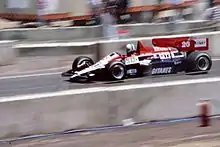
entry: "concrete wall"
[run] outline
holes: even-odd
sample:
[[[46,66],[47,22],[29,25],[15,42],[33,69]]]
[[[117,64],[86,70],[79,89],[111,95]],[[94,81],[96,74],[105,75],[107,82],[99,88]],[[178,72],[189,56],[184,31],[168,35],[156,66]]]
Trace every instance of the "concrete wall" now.
[[[29,3],[29,8],[23,9],[11,9],[7,8],[7,0],[1,0],[0,3],[0,13],[10,12],[21,13],[35,14],[36,12],[36,1],[38,0],[30,0]]]
[[[108,111],[108,107],[106,102],[108,101],[105,93],[78,95],[67,97],[57,97],[45,99],[20,101],[15,102],[3,103],[0,104],[1,105],[0,109],[1,109],[0,115],[5,120],[0,123],[0,137],[9,137],[28,134],[42,133],[66,130],[76,127],[80,128],[108,123],[108,117],[107,115]],[[57,117],[60,116],[60,118]]]
[[[210,53],[214,56],[220,56],[220,51],[218,42],[220,37],[220,35],[218,34],[214,35],[213,35],[209,37],[210,41],[210,50],[211,48]]]
[[[140,89],[134,89],[123,91],[114,91],[92,93],[88,93],[65,96],[51,97],[40,99],[5,102],[0,102],[0,117],[3,118],[0,122],[0,138],[11,137],[30,134],[48,133],[67,130],[107,125],[121,124],[123,119],[133,118],[136,122],[143,121],[156,120],[166,118],[175,118],[198,115],[198,109],[196,104],[200,98],[207,98],[215,99],[215,101],[219,101],[218,92],[219,83],[212,83],[210,84],[199,84],[182,86]],[[212,114],[216,114],[220,113],[218,107],[212,108]]]
[[[20,52],[19,56],[45,56],[70,55],[74,56],[81,55],[90,55],[94,57],[93,59],[97,61],[98,60],[99,60],[110,52],[117,51],[124,54],[125,52],[125,45],[128,43],[132,43],[136,44],[138,40],[141,40],[138,38],[134,39],[126,39],[118,41],[116,40],[109,41],[111,40],[109,40],[97,42],[96,41],[86,42],[88,41],[82,42],[71,42],[73,41],[58,43],[59,42],[49,43],[45,42],[45,47],[41,42],[39,43],[17,44],[13,47],[18,50],[19,54]],[[218,44],[218,41],[220,37],[220,35],[216,33],[212,34],[210,34],[210,33],[206,35],[201,33],[202,34],[189,34],[191,35],[199,38],[208,37],[209,39],[209,49],[208,53],[214,57],[220,57],[220,52]],[[148,38],[144,39],[145,38],[140,39],[144,42],[145,45],[152,45],[152,38]]]
[[[130,0],[131,5],[133,6],[137,6],[148,5],[157,4],[157,0]]]
[[[5,8],[6,4],[6,0],[1,0],[0,3],[0,13],[2,13],[6,11]]]
[[[13,39],[18,40],[35,41],[39,41],[68,40],[73,40],[94,39],[99,40],[103,35],[102,30],[102,26],[89,26],[85,27],[77,27],[55,28],[50,28],[28,29],[18,29],[4,30],[0,30],[0,38],[3,40],[9,40]],[[186,33],[191,33],[193,29],[194,30],[196,31],[193,32],[202,32],[200,31],[202,30],[195,30],[196,27],[197,28],[207,27],[207,26],[211,27],[208,21],[200,21],[196,22],[181,22],[174,25],[174,30],[169,28],[173,27],[172,25],[168,23],[154,24],[144,23],[146,24],[126,25],[117,25],[118,30],[119,29],[124,29],[129,31],[129,35],[126,37],[145,37],[151,35],[160,35]],[[209,28],[207,29],[203,29],[202,31],[205,31],[205,30],[210,31],[211,29]]]
[[[15,63],[16,62],[16,58],[18,54],[17,50],[14,47],[13,49],[14,42],[12,41],[0,41],[0,66],[10,65]]]
[[[130,32],[130,37],[145,37],[151,35],[159,35],[170,34],[173,32],[178,34],[183,32],[186,33],[190,33],[191,31],[191,29],[195,29],[195,26],[199,28],[204,27],[206,26],[206,22],[204,21],[202,26],[201,23],[202,22],[185,22],[174,24],[168,23],[150,24],[152,23],[147,24],[137,25],[119,25],[118,28],[121,29],[128,29]]]
[[[62,1],[64,0],[59,0],[59,7],[57,11],[58,12],[71,12],[73,16],[86,15],[89,13],[89,8],[87,2],[89,1],[85,0],[68,0]]]
[[[102,33],[101,28],[97,26],[93,27],[77,28],[67,28],[63,29],[61,28],[55,29],[51,28],[45,29],[27,29],[21,30],[17,29],[10,31],[4,30],[0,31],[0,36],[2,40],[9,40],[36,41],[53,41],[60,40],[64,41],[73,40],[79,40],[92,39],[96,38],[101,37]]]

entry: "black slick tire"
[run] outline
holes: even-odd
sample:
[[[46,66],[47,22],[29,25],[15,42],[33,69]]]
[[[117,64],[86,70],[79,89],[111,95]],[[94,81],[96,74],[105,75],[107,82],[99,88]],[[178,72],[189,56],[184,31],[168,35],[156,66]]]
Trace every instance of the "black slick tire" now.
[[[212,62],[211,57],[208,53],[204,52],[194,52],[190,53],[187,57],[185,64],[187,74],[189,72],[206,72],[206,73],[210,70],[212,66]]]
[[[124,64],[125,63],[123,63],[120,61],[113,61],[112,63],[111,61],[107,67],[107,72],[106,70],[108,78],[108,79],[113,80],[123,80],[125,78],[126,74],[126,68]]]
[[[89,57],[84,56],[80,56],[78,57],[73,61],[72,66],[72,70],[74,71],[78,71],[84,69],[86,67],[90,66],[94,64],[94,61]],[[81,67],[78,67],[79,65],[83,63],[84,62],[86,62],[86,64],[89,64]]]

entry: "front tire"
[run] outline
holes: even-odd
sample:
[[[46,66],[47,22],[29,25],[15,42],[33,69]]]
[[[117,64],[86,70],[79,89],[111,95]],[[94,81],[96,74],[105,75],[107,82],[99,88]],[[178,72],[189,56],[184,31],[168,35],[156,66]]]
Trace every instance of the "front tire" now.
[[[94,64],[94,62],[91,58],[84,56],[80,56],[78,57],[73,61],[72,66],[72,70],[75,71],[79,71],[88,67]]]

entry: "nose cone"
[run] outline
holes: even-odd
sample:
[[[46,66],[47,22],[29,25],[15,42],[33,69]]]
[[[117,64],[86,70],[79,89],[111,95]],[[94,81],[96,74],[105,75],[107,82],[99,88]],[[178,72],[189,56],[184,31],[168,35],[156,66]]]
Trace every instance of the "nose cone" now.
[[[72,79],[78,76],[78,74],[75,74],[70,77]]]

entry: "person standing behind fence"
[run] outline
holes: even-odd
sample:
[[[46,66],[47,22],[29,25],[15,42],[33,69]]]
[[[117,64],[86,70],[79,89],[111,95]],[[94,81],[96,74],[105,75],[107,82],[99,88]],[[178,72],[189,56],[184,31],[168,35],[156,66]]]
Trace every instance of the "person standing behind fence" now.
[[[88,3],[90,8],[90,12],[93,16],[97,16],[98,15],[101,8],[102,2],[101,0],[88,0]]]
[[[181,19],[183,19],[182,11],[181,7],[180,9],[178,8],[179,9],[175,9],[175,13],[171,18],[170,16],[170,21],[175,21]],[[173,4],[171,5],[177,6],[179,4],[183,2],[183,0],[169,0],[168,3]]]
[[[209,6],[207,7],[212,8],[214,5],[214,0],[208,0],[209,4]]]
[[[220,22],[220,1],[214,1],[213,4],[214,2],[213,6],[214,6],[212,9],[211,17],[210,18],[218,23]]]
[[[37,0],[36,6],[37,8],[37,20],[39,24],[39,26],[42,26],[46,24],[46,23],[42,17],[43,15],[47,14],[47,8],[49,4],[48,3],[46,0]]]
[[[207,8],[203,15],[203,19],[207,20],[211,20],[215,21],[219,23],[220,19],[220,1],[213,1],[213,4],[209,4],[213,7],[208,7],[208,10]]]
[[[120,20],[120,16],[125,13],[126,13],[129,3],[129,1],[127,0],[116,0],[116,11],[115,16],[117,20],[118,23]]]
[[[174,31],[178,30],[178,25],[176,23],[177,21],[183,19],[182,14],[182,10],[180,9],[173,9],[175,10],[171,11],[171,16],[169,13],[168,22],[170,22],[167,26],[167,30],[171,35]],[[170,0],[166,1],[166,3],[171,4],[174,6],[176,6],[182,2],[184,0]]]
[[[101,18],[102,27],[103,29],[102,28],[104,38],[111,39],[118,39],[117,29],[116,28],[115,23],[115,19],[112,13],[113,9],[108,7],[105,7],[102,12],[100,16]]]

